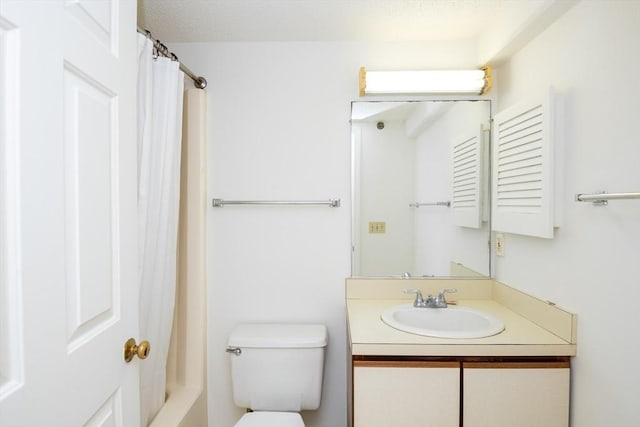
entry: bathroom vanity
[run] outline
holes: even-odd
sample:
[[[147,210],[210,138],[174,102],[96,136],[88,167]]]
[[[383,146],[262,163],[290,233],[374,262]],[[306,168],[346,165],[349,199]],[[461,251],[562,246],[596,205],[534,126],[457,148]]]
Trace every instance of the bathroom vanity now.
[[[346,288],[350,373],[349,385],[350,421],[353,427],[429,426],[448,427],[503,427],[534,426],[555,427],[568,426],[569,404],[570,357],[576,354],[576,316],[559,308],[552,303],[534,298],[493,280],[435,279],[347,279]],[[414,296],[402,293],[407,288],[420,289],[424,295],[437,294],[439,290],[455,288],[458,292],[446,296],[458,306],[478,310],[500,319],[504,323],[505,331],[483,338],[436,338],[404,332],[389,326],[381,320],[381,313],[392,306],[411,303]],[[447,308],[426,308],[423,310],[447,310]]]

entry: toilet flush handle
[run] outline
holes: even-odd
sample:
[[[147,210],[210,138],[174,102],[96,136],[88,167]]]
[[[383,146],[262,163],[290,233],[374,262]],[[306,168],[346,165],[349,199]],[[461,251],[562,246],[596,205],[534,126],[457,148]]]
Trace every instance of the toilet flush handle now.
[[[226,350],[227,353],[232,353],[237,356],[241,355],[242,351],[241,348],[237,347],[227,347]]]

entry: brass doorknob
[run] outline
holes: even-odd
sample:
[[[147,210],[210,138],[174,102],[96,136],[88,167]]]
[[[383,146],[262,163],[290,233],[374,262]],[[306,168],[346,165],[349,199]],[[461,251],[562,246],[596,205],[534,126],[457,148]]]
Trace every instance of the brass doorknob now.
[[[146,359],[150,352],[150,343],[146,340],[137,345],[134,337],[127,340],[124,346],[124,359],[128,364],[136,354],[140,359]]]

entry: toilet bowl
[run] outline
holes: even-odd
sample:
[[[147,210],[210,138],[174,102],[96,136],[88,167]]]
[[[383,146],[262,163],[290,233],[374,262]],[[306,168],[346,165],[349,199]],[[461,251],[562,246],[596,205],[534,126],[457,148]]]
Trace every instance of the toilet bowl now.
[[[324,364],[324,355],[327,342],[327,331],[325,325],[309,324],[283,324],[238,324],[229,335],[227,351],[230,355],[232,385],[234,402],[238,406],[250,410],[233,427],[305,427],[299,410],[316,410],[320,406]]]

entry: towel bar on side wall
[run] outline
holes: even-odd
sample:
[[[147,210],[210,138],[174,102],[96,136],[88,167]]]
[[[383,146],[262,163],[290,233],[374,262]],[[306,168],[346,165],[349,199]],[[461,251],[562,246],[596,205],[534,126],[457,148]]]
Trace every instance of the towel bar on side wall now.
[[[640,192],[620,193],[612,193],[601,192],[597,193],[593,193],[587,194],[580,193],[575,195],[575,201],[584,202],[590,201],[594,204],[592,205],[605,206],[608,204],[608,200],[617,200],[636,199],[640,199]]]
[[[419,208],[425,206],[443,206],[450,207],[451,203],[450,201],[444,201],[440,202],[436,202],[422,203],[417,202],[408,205],[411,207]]]
[[[333,208],[340,207],[340,199],[330,199],[326,201],[286,201],[264,200],[227,200],[216,198],[212,200],[212,207],[223,207],[226,205],[326,205]]]

